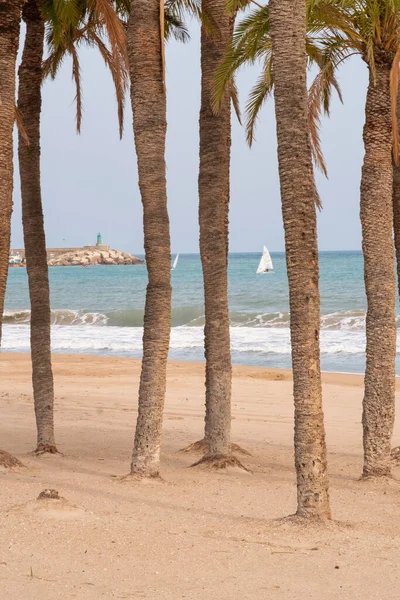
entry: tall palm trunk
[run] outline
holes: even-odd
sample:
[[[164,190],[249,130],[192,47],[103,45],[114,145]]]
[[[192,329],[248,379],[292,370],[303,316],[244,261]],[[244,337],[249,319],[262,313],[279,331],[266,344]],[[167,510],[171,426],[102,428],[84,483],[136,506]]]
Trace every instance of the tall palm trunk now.
[[[393,223],[396,258],[397,275],[399,294],[400,297],[400,165],[396,165],[393,161]],[[397,119],[398,135],[400,138],[400,84],[399,86],[397,100]]]
[[[26,31],[23,55],[19,71],[18,106],[29,141],[29,147],[20,133],[19,136],[19,158],[22,204],[22,216],[31,308],[31,348],[33,389],[37,431],[37,445],[36,452],[56,452],[54,433],[54,391],[51,358],[50,319],[50,296],[45,236],[41,194],[40,167],[40,129],[42,65],[44,37],[44,24],[39,11],[36,0],[29,0],[23,7],[22,15],[26,25]]]
[[[166,96],[164,82],[161,24],[160,0],[135,0],[132,4],[127,38],[131,80],[131,97],[135,143],[138,163],[139,183],[143,207],[144,231],[144,242],[149,281],[146,294],[143,341],[143,355],[139,394],[139,409],[131,468],[131,473],[151,477],[158,476],[164,402],[166,386],[166,369],[170,335],[171,307],[171,293],[170,276],[171,260],[169,222],[167,207],[165,150],[166,124]]]
[[[215,114],[212,108],[212,91],[217,69],[232,39],[233,31],[233,18],[227,13],[225,0],[203,0],[202,10],[214,25],[213,31],[208,32],[203,24],[201,32],[201,64],[202,80],[200,124],[199,214],[200,236],[200,249],[204,281],[205,315],[206,401],[205,438],[208,445],[208,453],[204,460],[217,459],[230,454],[231,410],[231,390],[232,368],[231,364],[227,274],[228,260],[228,213],[229,209],[231,124],[230,97],[226,94],[219,113]]]
[[[399,298],[400,296],[400,166],[393,163],[393,221],[394,237],[396,260],[396,264],[398,288]],[[397,101],[397,119],[398,135],[400,138],[400,85],[399,87]]]
[[[400,295],[400,166],[393,164],[393,222],[394,236],[396,256],[396,265],[397,271],[398,285],[399,297]],[[399,133],[400,135],[400,128]]]
[[[320,324],[320,300],[318,283],[319,277],[316,214],[317,195],[314,180],[307,114],[306,61],[305,42],[305,0],[270,0],[270,15],[273,58],[275,106],[277,129],[279,170],[283,220],[285,232],[286,258],[289,283],[291,335],[295,414],[295,461],[297,476],[297,515],[310,518],[329,518],[330,514],[320,366],[319,340]]]
[[[8,271],[8,263],[10,247],[13,182],[13,129],[15,117],[15,78],[16,58],[19,40],[22,0],[3,0],[0,6],[0,139],[0,340],[1,342],[2,322],[6,286]]]
[[[376,57],[375,82],[371,73],[366,103],[366,120],[364,128],[364,136],[365,155],[362,171],[360,213],[362,228],[362,245],[364,257],[364,274],[368,307],[366,322],[366,334],[367,338],[365,384],[363,408],[364,477],[373,476],[391,476],[390,456],[392,435],[394,423],[395,397],[395,365],[396,343],[394,253],[393,236],[393,208],[392,127],[390,101],[390,78],[391,58],[380,60]]]

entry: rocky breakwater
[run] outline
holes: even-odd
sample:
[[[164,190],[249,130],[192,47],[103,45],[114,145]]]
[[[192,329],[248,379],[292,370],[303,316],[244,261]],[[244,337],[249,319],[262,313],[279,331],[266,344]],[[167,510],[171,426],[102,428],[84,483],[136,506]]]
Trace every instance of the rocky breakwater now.
[[[48,266],[78,266],[101,265],[129,265],[144,264],[144,261],[134,256],[127,253],[115,250],[106,251],[93,249],[94,250],[82,249],[56,256],[48,261]]]

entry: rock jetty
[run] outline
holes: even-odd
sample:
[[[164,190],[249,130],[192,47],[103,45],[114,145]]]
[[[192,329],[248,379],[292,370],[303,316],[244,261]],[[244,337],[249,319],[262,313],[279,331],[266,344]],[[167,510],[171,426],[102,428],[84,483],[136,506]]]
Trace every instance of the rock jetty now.
[[[58,255],[48,261],[48,266],[66,266],[99,265],[129,265],[144,264],[144,261],[132,255],[121,251],[115,250],[87,249],[83,248],[82,250],[73,251]]]

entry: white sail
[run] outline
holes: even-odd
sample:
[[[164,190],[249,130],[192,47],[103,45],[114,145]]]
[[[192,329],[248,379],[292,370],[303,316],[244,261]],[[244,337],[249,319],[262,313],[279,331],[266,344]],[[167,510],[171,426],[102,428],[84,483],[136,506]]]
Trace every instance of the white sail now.
[[[269,252],[265,245],[263,249],[263,254],[260,261],[258,268],[256,272],[258,274],[268,272],[273,270],[273,265],[271,257]]]
[[[175,270],[177,266],[179,258],[179,252],[176,256],[171,270]]]

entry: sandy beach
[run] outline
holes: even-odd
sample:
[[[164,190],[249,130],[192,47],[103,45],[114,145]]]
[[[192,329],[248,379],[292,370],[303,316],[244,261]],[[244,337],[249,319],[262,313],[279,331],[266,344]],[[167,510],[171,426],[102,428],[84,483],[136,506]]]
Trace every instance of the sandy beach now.
[[[197,456],[179,451],[202,436],[204,393],[202,364],[176,363],[169,364],[162,463],[163,482],[140,484],[120,480],[128,472],[134,434],[140,362],[128,359],[54,355],[57,439],[63,455],[38,458],[28,454],[34,448],[35,434],[29,355],[2,354],[0,358],[1,379],[1,448],[14,453],[27,467],[13,472],[0,472],[0,561],[1,597],[11,600],[96,599],[125,598],[215,600],[301,599],[398,599],[400,532],[400,487],[396,482],[380,485],[358,481],[362,467],[361,428],[362,376],[324,373],[323,382],[333,523],[326,527],[295,524],[282,518],[295,512],[296,494],[292,444],[293,416],[290,372],[246,367],[234,368],[232,439],[253,455],[240,457],[252,473],[234,472],[223,474],[188,468]],[[38,511],[35,499],[44,488],[55,488],[66,501],[53,510],[44,503]],[[393,442],[400,445],[400,426],[397,421]],[[395,475],[400,477],[400,468],[394,468]]]

